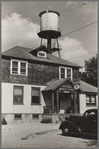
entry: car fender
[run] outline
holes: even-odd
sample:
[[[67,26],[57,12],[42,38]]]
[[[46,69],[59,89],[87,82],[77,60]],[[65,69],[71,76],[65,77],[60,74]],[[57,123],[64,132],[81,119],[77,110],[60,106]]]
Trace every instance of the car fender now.
[[[68,120],[67,120],[63,122],[62,122],[60,126],[59,125],[59,129],[63,130],[64,129],[67,127],[68,127],[74,132],[80,132],[81,131],[79,127],[72,122]]]

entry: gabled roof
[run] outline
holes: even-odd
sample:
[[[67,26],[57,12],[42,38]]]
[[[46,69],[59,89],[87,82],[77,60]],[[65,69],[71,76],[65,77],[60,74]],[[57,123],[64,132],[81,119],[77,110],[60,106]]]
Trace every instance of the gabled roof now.
[[[80,68],[82,67],[75,64],[61,58],[59,58],[51,54],[48,54],[47,52],[47,58],[41,58],[37,57],[32,54],[30,53],[32,53],[32,49],[24,47],[17,46],[15,47],[14,47],[10,49],[9,50],[2,53],[2,56],[7,56],[13,58],[19,58],[23,59],[36,61],[41,62],[43,62],[55,64],[62,65],[70,67],[76,67]],[[41,48],[43,47],[39,47],[39,51],[40,49]],[[44,51],[45,49],[47,47],[44,47]]]
[[[80,83],[80,89],[84,92],[97,93],[98,93],[98,88],[85,82],[81,80]]]
[[[54,91],[62,85],[67,81],[73,84],[74,84],[74,82],[66,78],[62,79],[59,79],[55,81],[49,85],[44,89],[41,91]],[[97,87],[95,87],[83,81],[80,81],[80,91],[84,92],[88,93],[86,92],[93,93],[98,93],[98,91]]]
[[[44,89],[42,90],[45,91],[54,91],[55,90],[63,84],[65,84],[63,83],[69,80],[66,78],[62,79],[59,79],[53,82]]]

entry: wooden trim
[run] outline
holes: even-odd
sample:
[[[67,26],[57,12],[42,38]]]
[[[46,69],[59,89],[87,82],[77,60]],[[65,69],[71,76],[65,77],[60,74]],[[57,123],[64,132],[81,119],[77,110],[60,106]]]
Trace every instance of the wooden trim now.
[[[52,113],[54,113],[54,92],[52,92]]]
[[[56,98],[57,102],[57,113],[59,113],[59,92],[56,92],[57,96],[57,100]]]

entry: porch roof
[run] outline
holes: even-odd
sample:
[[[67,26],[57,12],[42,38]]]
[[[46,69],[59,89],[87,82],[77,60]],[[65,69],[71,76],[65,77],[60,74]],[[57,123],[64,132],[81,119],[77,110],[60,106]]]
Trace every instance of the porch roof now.
[[[59,87],[65,82],[70,79],[65,78],[63,79],[59,79],[53,82],[44,89],[41,91],[53,91]]]
[[[97,93],[98,93],[98,88],[85,82],[81,80],[80,81],[80,89],[84,92]]]
[[[66,78],[62,79],[59,79],[53,82],[44,89],[42,90],[43,92],[46,91],[54,91],[58,88],[64,83],[67,81],[72,82],[70,83],[74,84],[74,82]],[[98,93],[98,88],[91,85],[81,80],[80,81],[80,91],[85,92],[86,92],[89,93],[87,92],[92,93]]]

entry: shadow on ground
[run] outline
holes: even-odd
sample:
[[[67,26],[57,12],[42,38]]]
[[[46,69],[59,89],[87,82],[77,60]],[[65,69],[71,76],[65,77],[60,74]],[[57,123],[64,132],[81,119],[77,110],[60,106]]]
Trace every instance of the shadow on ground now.
[[[98,141],[96,140],[89,140],[89,142],[85,141],[83,141],[84,144],[85,142],[87,146],[94,146],[98,147]]]
[[[73,134],[70,136],[68,137],[75,137],[79,138],[90,139],[97,140],[97,135],[95,134],[88,134],[82,133],[84,134]],[[63,136],[65,135],[62,134],[58,134]]]

